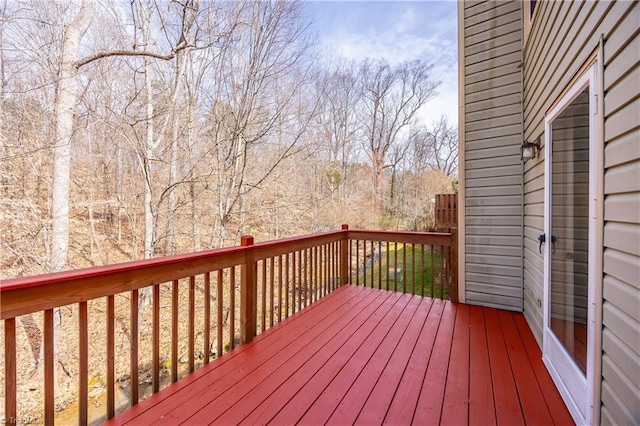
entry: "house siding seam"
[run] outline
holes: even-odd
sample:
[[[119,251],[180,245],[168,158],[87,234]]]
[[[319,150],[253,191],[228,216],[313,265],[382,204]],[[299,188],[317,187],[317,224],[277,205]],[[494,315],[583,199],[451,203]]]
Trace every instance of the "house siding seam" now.
[[[599,280],[602,284],[602,363],[600,420],[602,424],[640,424],[640,52],[640,1],[588,1],[584,2],[538,2],[538,10],[524,54],[524,140],[544,139],[544,124],[545,114],[597,47],[599,38],[603,35],[604,79],[604,153],[604,183],[603,275]],[[538,158],[525,164],[524,185],[524,313],[538,342],[542,341],[543,313],[536,300],[543,298],[543,257],[538,251],[537,235],[543,233],[544,201],[544,147]]]
[[[522,165],[520,157],[520,147],[522,135],[522,3],[518,1],[484,1],[464,5],[464,90],[464,139],[465,235],[466,253],[464,259],[466,303],[518,311],[523,310],[522,277]]]

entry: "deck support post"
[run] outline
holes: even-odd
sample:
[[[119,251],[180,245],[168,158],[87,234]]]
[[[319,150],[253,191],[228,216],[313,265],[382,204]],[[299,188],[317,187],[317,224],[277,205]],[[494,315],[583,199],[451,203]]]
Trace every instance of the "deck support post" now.
[[[452,302],[458,302],[459,298],[458,297],[458,231],[457,227],[451,228],[451,236],[450,257],[449,266],[451,281],[451,288],[450,295]]]
[[[245,261],[241,268],[241,290],[240,313],[241,342],[246,343],[250,341],[256,336],[257,322],[257,265],[254,259],[254,255],[253,250],[249,247],[254,245],[254,238],[251,236],[241,236],[241,246],[246,247],[245,256]]]
[[[340,284],[349,284],[349,267],[348,248],[349,242],[348,233],[345,231],[341,239],[340,258]],[[349,228],[348,224],[342,224],[342,230],[347,231]]]

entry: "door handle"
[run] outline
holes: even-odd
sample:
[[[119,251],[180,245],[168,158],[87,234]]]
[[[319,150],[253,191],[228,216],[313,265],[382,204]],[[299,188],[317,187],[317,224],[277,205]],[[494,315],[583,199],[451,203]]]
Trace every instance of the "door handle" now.
[[[541,255],[542,253],[542,244],[546,242],[546,234],[542,234],[538,236],[539,246],[539,251]],[[555,244],[557,241],[557,237],[556,237],[552,235],[551,237],[552,249],[552,254],[555,254],[556,249]]]

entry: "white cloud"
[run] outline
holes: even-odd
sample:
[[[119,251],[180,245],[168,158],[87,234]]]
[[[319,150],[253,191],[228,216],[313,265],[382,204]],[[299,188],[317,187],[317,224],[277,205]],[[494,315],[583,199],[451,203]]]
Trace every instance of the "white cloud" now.
[[[315,16],[316,28],[321,38],[322,50],[333,57],[338,56],[359,61],[368,57],[375,58],[383,58],[392,63],[398,63],[406,60],[421,59],[433,64],[433,79],[441,82],[438,96],[427,104],[420,115],[427,124],[444,114],[448,115],[450,123],[457,124],[457,19],[455,2],[430,2],[426,1],[384,2],[371,1],[363,2],[343,2],[315,2],[309,3]]]

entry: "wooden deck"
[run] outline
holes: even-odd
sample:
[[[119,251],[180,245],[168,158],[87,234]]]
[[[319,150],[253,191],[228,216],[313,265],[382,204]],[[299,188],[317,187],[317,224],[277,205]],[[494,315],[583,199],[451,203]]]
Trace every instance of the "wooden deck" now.
[[[541,354],[522,314],[471,306],[387,291],[346,285],[256,337],[251,343],[239,346],[229,353],[111,419],[107,424],[264,424],[382,424],[498,424],[567,425],[573,422],[541,361]]]

